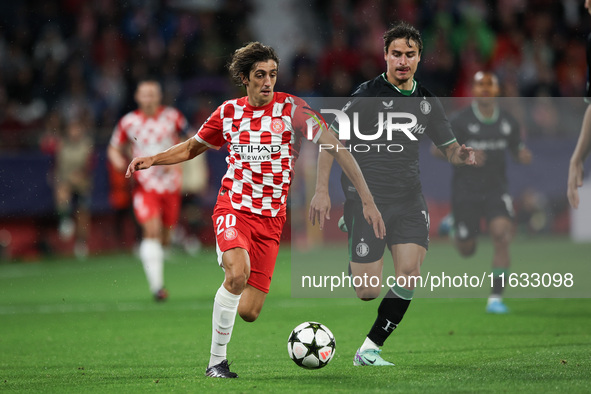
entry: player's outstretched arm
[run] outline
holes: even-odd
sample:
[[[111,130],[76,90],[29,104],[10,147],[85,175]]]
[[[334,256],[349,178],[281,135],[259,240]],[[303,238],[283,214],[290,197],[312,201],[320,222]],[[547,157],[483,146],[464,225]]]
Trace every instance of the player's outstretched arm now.
[[[444,147],[443,146],[444,153],[450,163],[456,166],[469,165],[476,165],[477,163],[475,155],[475,151],[470,147],[466,147],[464,143],[460,146],[457,142],[454,142]]]
[[[318,220],[320,230],[324,229],[324,221],[330,219],[330,215],[331,203],[329,193],[329,179],[332,166],[334,159],[332,155],[325,150],[321,150],[319,154],[317,168],[317,177],[315,193],[310,203],[309,218],[313,225]]]
[[[583,185],[583,176],[584,169],[583,164],[586,158],[589,154],[591,150],[591,104],[587,108],[585,113],[581,130],[576,146],[570,161],[567,188],[567,196],[570,204],[574,209],[578,208],[579,200],[578,188]]]
[[[362,201],[364,217],[373,228],[377,238],[384,239],[386,232],[385,226],[380,212],[375,204],[364,177],[357,163],[349,151],[345,149],[338,139],[331,133],[325,130],[318,139],[318,144],[325,147],[332,147],[325,150],[336,159],[346,175],[351,181],[356,189]]]
[[[127,169],[127,163],[128,159],[125,156],[120,149],[110,144],[107,149],[107,156],[109,161],[116,171],[123,172]]]
[[[191,159],[202,153],[209,147],[193,138],[191,139],[173,146],[171,148],[152,156],[134,158],[127,168],[126,177],[128,178],[136,171],[149,168],[154,165],[170,165],[180,163]]]

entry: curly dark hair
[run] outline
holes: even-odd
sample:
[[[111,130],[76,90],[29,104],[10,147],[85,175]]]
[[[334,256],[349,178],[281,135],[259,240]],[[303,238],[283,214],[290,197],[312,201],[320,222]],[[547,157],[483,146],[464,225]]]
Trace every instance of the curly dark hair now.
[[[423,44],[420,32],[416,28],[409,24],[405,22],[399,22],[384,33],[383,37],[384,41],[384,51],[387,52],[390,44],[397,39],[406,39],[409,47],[411,46],[410,40],[415,42],[419,51],[419,54],[421,54],[423,49]]]
[[[270,60],[274,60],[279,66],[279,59],[275,51],[272,47],[264,45],[259,42],[251,42],[246,45],[236,50],[227,66],[233,80],[239,86],[243,86],[242,76],[249,78],[250,71],[252,70],[256,63]]]

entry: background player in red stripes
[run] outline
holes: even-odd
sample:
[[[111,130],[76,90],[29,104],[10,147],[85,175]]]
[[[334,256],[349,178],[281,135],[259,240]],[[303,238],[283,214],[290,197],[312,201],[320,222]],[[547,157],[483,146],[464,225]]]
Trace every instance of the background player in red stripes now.
[[[219,264],[224,268],[225,280],[218,290],[214,300],[211,356],[206,375],[211,377],[234,378],[238,375],[230,371],[226,356],[226,348],[229,343],[237,311],[247,323],[256,320],[263,306],[270,284],[278,251],[281,232],[286,218],[287,194],[292,181],[294,165],[302,139],[307,137],[307,120],[316,115],[303,100],[288,94],[274,91],[278,70],[279,60],[274,50],[255,41],[235,51],[229,65],[229,71],[237,84],[245,86],[247,96],[225,102],[215,110],[194,137],[163,152],[150,156],[136,158],[129,164],[127,176],[155,165],[176,164],[193,158],[210,148],[219,149],[227,143],[228,155],[228,168],[223,180],[213,215]],[[334,149],[329,152],[334,156],[357,189],[363,204],[364,217],[372,227],[377,237],[384,238],[385,226],[357,164],[348,151]],[[314,121],[312,142],[342,147],[333,134],[327,132],[323,121]]]
[[[180,205],[181,171],[180,166],[154,168],[135,175],[136,182],[133,193],[133,206],[136,219],[142,228],[143,237],[139,250],[140,258],[148,281],[149,287],[156,301],[163,301],[169,296],[164,286],[164,247],[170,244],[171,231],[178,221]],[[135,95],[138,109],[123,116],[115,128],[108,149],[108,158],[116,171],[126,172],[130,145],[132,156],[142,156],[156,153],[178,143],[185,137],[189,130],[188,122],[181,112],[174,108],[161,105],[162,95],[160,83],[153,80],[147,80],[139,83]]]

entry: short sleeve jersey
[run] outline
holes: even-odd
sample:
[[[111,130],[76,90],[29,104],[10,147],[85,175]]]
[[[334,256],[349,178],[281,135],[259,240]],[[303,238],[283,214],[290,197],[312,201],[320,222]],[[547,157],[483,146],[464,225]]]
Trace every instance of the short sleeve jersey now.
[[[139,110],[131,112],[122,117],[115,128],[110,141],[111,145],[117,148],[121,148],[127,144],[131,144],[133,157],[148,156],[161,152],[180,142],[182,135],[187,133],[189,129],[188,122],[181,112],[171,107],[163,107],[159,108],[154,116],[147,117]],[[179,192],[181,185],[181,171],[180,166],[154,166],[148,169],[134,173],[137,182],[142,189],[159,193],[172,192]]]
[[[442,147],[454,142],[455,138],[440,101],[418,82],[414,81],[412,90],[408,96],[401,92],[387,80],[384,73],[373,79],[364,83],[353,93],[352,98],[343,110],[359,133],[351,132],[350,139],[345,141],[360,167],[375,201],[379,203],[393,203],[413,198],[422,191],[420,181],[419,158],[419,142],[425,134],[438,146]],[[359,199],[357,192],[348,178],[343,174],[341,181],[346,198]],[[386,129],[394,123],[413,125],[403,129],[397,128],[388,133]],[[342,134],[339,130],[339,125],[336,121],[332,126],[342,140]]]
[[[516,155],[522,145],[519,123],[510,113],[498,107],[490,119],[483,118],[478,109],[475,103],[452,115],[450,121],[459,144],[463,144],[476,150],[482,150],[487,155],[483,166],[470,166],[454,167],[454,172],[452,184],[454,193],[469,194],[505,193],[507,189],[506,168],[506,151],[508,150]]]
[[[269,104],[259,107],[250,106],[246,97],[226,101],[214,111],[197,132],[195,139],[213,149],[220,149],[226,142],[229,155],[226,159],[228,165],[227,171],[222,180],[222,188],[228,191],[232,205],[235,209],[271,217],[285,215],[288,191],[292,181],[294,165],[299,153],[302,139],[307,137],[308,133],[307,121],[313,113],[303,99],[284,93],[275,92],[273,99]],[[310,127],[312,141],[317,142],[322,130],[317,124]]]

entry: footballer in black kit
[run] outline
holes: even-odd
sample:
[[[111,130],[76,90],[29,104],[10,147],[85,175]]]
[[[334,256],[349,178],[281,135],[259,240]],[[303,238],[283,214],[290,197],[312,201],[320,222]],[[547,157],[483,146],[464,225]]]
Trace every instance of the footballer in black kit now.
[[[473,101],[469,106],[452,115],[450,121],[458,142],[475,149],[478,165],[470,167],[454,168],[452,183],[452,214],[456,246],[462,256],[469,257],[475,253],[482,218],[486,219],[489,234],[492,240],[494,249],[492,265],[493,283],[491,294],[487,301],[486,312],[499,314],[508,313],[508,308],[502,301],[503,285],[503,277],[507,277],[510,264],[509,246],[513,235],[513,203],[508,191],[506,172],[506,162],[507,150],[520,164],[530,164],[532,157],[531,153],[522,142],[520,125],[510,113],[500,107],[497,97],[501,91],[497,77],[489,72],[479,71],[474,76],[472,86]],[[440,153],[434,149],[436,156],[442,157]],[[444,219],[444,223],[451,221],[452,219]]]
[[[456,141],[439,99],[414,79],[410,91],[402,91],[386,79],[384,72],[373,80],[363,83],[353,94],[353,98],[344,110],[352,120],[354,112],[358,113],[358,130],[364,135],[379,135],[375,140],[369,141],[353,133],[346,144],[359,165],[387,227],[386,239],[381,240],[370,236],[374,229],[363,218],[360,200],[349,179],[343,174],[341,181],[346,198],[344,220],[349,232],[351,261],[359,263],[374,262],[382,257],[386,245],[413,243],[428,248],[429,221],[428,210],[422,194],[419,165],[419,142],[426,133],[438,148],[442,148]],[[388,120],[392,123],[409,125],[401,130],[395,130],[388,136]],[[377,126],[382,123],[382,132],[380,136]],[[339,126],[336,121],[332,128],[338,130]]]
[[[489,221],[498,216],[514,217],[512,200],[508,192],[506,173],[506,151],[508,150],[516,157],[523,146],[520,135],[520,126],[516,120],[511,114],[497,106],[491,118],[487,119],[480,113],[477,103],[473,102],[470,106],[453,115],[450,119],[454,133],[459,143],[465,144],[481,152],[478,166],[454,168],[452,182],[452,207],[456,237],[461,240],[475,237],[479,232],[481,218],[485,217]]]
[[[458,144],[452,132],[439,100],[414,79],[422,49],[422,39],[418,30],[402,21],[384,33],[384,59],[386,63],[386,72],[362,84],[353,94],[353,99],[341,110],[348,115],[332,125],[341,140],[347,141],[346,147],[350,150],[359,165],[386,226],[385,239],[377,239],[362,214],[363,206],[349,180],[343,176],[342,183],[346,198],[344,217],[339,220],[339,227],[349,233],[349,267],[357,297],[366,302],[379,297],[382,289],[383,253],[387,244],[393,258],[396,281],[381,300],[376,319],[353,360],[354,366],[389,366],[394,365],[381,357],[381,347],[401,321],[411,301],[428,245],[429,223],[428,211],[422,193],[419,175],[419,141],[426,133],[444,155],[454,165],[473,165],[475,161],[473,149]],[[316,190],[310,209],[312,219],[319,217],[321,229],[330,210],[330,198],[328,194],[328,184],[332,158],[320,148]],[[357,280],[364,277],[375,278],[371,283]],[[349,130],[345,126],[344,121],[349,123]]]

